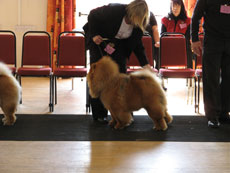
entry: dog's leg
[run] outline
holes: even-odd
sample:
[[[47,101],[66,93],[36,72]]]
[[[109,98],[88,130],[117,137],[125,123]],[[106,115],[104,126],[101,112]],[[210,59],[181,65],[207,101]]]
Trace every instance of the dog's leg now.
[[[113,111],[109,110],[111,114],[111,120],[109,122],[109,126],[114,127],[116,123],[115,116],[112,112]]]
[[[109,126],[114,127],[114,126],[116,122],[113,118],[109,121],[108,125],[109,123]]]
[[[173,117],[169,114],[167,113],[169,112],[165,111],[165,119],[168,124],[169,124],[173,121]]]
[[[12,105],[10,107],[8,106],[3,105],[2,108],[2,109],[4,113],[4,118],[2,119],[3,125],[9,125],[7,126],[13,125],[16,121],[15,110],[16,112],[16,106]]]
[[[155,129],[158,130],[163,130],[163,131],[167,130],[168,127],[166,122],[164,118],[162,118],[158,120],[158,123],[160,127],[160,129]]]
[[[130,126],[134,121],[132,114],[129,112],[125,113],[124,117],[125,116],[127,121],[125,123],[125,127]]]
[[[123,112],[122,110],[118,110],[117,108],[112,110],[111,109],[109,110],[111,114],[112,118],[112,119],[109,124],[114,126],[115,129],[122,129],[127,126],[129,126],[132,122],[133,121],[132,116],[130,112]]]
[[[109,109],[109,110],[111,114],[112,119],[111,120],[109,123],[110,126],[116,128],[114,129],[119,129],[120,125],[120,122],[117,115],[119,114],[115,111],[111,109]]]
[[[114,129],[123,129],[124,127],[118,118],[114,127]]]
[[[119,124],[116,125],[116,128],[121,129],[123,129],[125,127],[130,126],[133,121],[133,120],[132,116],[130,112],[119,112],[118,114]]]
[[[121,115],[119,110],[119,112],[117,111],[111,111],[114,112],[110,114],[113,114],[114,119],[116,123],[115,122],[114,129],[123,129],[124,127],[123,123],[120,118],[120,114]]]
[[[149,116],[153,121],[154,125],[153,129],[156,130],[167,130],[168,127],[166,122],[164,116],[165,115],[163,110],[161,109],[163,108],[157,107],[153,107],[151,108],[147,108],[146,111],[147,111]]]
[[[163,131],[167,130],[168,127],[166,122],[164,118],[160,119],[153,119],[154,125],[153,129],[158,131],[163,130]]]
[[[5,117],[2,119],[3,125],[8,125],[6,126],[14,125],[14,124],[16,121],[16,116],[13,114],[10,115],[4,114]]]

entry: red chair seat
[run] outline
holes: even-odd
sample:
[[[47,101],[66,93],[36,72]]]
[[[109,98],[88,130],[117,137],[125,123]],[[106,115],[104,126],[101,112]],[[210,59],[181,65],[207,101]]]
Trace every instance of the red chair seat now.
[[[166,78],[190,78],[195,77],[195,70],[191,69],[160,69],[159,74],[161,77]]]
[[[24,76],[49,76],[51,74],[52,70],[50,67],[42,68],[32,68],[26,67],[22,67],[20,68],[19,68],[17,73],[19,74],[17,75]]]
[[[53,74],[56,76],[60,76],[73,77],[85,77],[87,73],[87,68],[57,68],[55,69]]]
[[[127,71],[127,73],[136,72],[134,71],[141,70],[141,68],[128,68]],[[152,68],[153,72],[158,73],[158,70],[154,68]]]

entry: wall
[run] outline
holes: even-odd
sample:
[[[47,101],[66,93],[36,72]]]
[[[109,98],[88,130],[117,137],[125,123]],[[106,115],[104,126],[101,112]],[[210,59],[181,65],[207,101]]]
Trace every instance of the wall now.
[[[17,66],[20,66],[21,62],[22,37],[24,33],[28,30],[39,30],[46,31],[46,27],[47,7],[47,0],[0,0],[0,30],[11,30],[16,33],[17,43]]]

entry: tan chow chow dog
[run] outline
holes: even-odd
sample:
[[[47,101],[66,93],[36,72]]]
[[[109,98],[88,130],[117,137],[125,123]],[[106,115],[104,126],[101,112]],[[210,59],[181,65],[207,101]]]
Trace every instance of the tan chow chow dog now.
[[[92,64],[89,72],[87,76],[87,80],[88,82],[90,95],[94,98],[100,98],[106,109],[110,111],[112,119],[109,123],[109,125],[114,126],[115,129],[121,129],[131,124],[133,120],[131,113],[133,111],[139,110],[140,108],[144,108],[147,112],[149,116],[153,121],[154,125],[154,129],[159,130],[165,130],[168,128],[167,123],[171,123],[173,118],[168,114],[167,109],[167,102],[165,94],[162,88],[159,83],[155,78],[153,73],[148,70],[141,70],[137,72],[132,73],[129,75],[120,73],[118,66],[109,56],[105,56],[97,62]]]
[[[0,106],[4,114],[4,118],[2,120],[4,125],[12,125],[15,123],[16,119],[15,113],[19,102],[21,88],[19,84],[15,78],[12,74],[10,70],[5,64],[0,62]]]

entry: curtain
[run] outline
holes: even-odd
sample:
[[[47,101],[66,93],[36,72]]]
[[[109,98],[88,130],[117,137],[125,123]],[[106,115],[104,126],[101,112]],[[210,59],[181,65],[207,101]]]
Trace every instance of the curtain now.
[[[184,4],[187,12],[188,17],[190,17],[191,18],[193,14],[193,13],[197,0],[184,0]],[[203,31],[203,26],[202,28],[203,21],[203,17],[200,24],[200,27],[199,32],[202,33]]]
[[[51,35],[51,39],[52,59],[52,67],[55,68],[56,66],[56,55],[58,43],[58,36],[61,32],[66,31],[72,31],[75,27],[75,20],[76,4],[76,0],[48,0],[47,3],[47,31]]]
[[[197,0],[184,0],[184,4],[187,12],[188,17],[190,17],[191,19],[193,12],[194,8]]]

